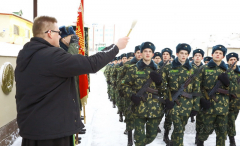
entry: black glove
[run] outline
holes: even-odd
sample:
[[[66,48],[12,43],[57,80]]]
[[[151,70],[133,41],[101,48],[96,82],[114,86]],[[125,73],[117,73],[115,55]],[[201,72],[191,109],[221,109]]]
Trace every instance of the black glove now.
[[[150,78],[153,79],[151,80],[157,84],[155,85],[160,85],[162,82],[162,75],[157,73],[157,72],[154,71],[150,73]]]
[[[206,100],[205,98],[201,98],[200,100],[200,104],[201,106],[204,110],[208,110],[211,106],[211,105],[210,101]]]
[[[119,90],[119,93],[120,97],[124,97],[124,95],[122,91],[123,90]]]
[[[174,106],[174,102],[169,100],[170,99],[166,99],[165,101],[166,103],[165,104],[165,108],[168,110],[172,109]]]
[[[190,114],[190,117],[193,117],[197,115],[198,113],[198,111],[192,110]]]
[[[135,94],[134,93],[131,97],[131,101],[137,106],[140,104],[141,98]]]
[[[218,78],[222,83],[224,86],[228,87],[230,85],[230,81],[228,77],[227,73],[221,73],[218,77]]]
[[[79,41],[79,37],[77,35],[73,35],[72,37],[71,35],[70,43],[77,43],[78,45]]]

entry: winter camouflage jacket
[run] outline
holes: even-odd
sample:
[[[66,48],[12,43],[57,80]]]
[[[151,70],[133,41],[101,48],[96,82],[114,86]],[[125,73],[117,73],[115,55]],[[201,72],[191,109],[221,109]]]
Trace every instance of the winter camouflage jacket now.
[[[229,106],[229,110],[240,110],[240,85],[237,80],[239,80],[240,82],[240,70],[239,66],[236,66],[236,70],[235,68],[233,72],[233,77],[236,79],[238,87],[237,86],[237,90],[236,92],[237,98],[230,98]]]
[[[137,93],[142,87],[145,83],[149,77],[150,72],[151,72],[157,69],[157,66],[153,61],[148,65],[145,64],[142,59],[141,60],[136,63],[138,64],[131,65],[125,75],[122,81],[122,87],[127,98],[131,98],[132,95]],[[144,96],[146,98],[146,102],[141,101],[140,104],[141,105],[135,106],[134,110],[133,110],[138,117],[145,118],[151,118],[160,117],[160,115],[163,109],[162,105],[159,101],[158,99],[154,99],[153,96],[156,97],[156,96],[151,93],[147,92],[146,93]],[[160,90],[160,86],[156,86],[156,85],[153,81],[150,85],[150,88],[157,89],[155,90]]]
[[[218,67],[217,64],[212,60],[211,59],[207,65],[204,65],[203,69],[201,72],[200,77],[201,85],[203,86],[202,88],[206,90],[207,94],[208,94],[215,85],[218,79],[218,77],[221,73],[225,72],[228,68],[226,64],[222,61],[220,65]],[[228,114],[229,106],[229,95],[222,94],[217,92],[215,95],[216,95],[216,99],[218,100],[217,104],[213,99],[210,99],[211,103],[212,103],[210,109],[207,110],[206,113],[207,114],[223,115],[227,115]],[[237,87],[236,78],[233,77],[233,71],[232,71],[228,73],[228,74],[230,81],[230,86],[228,87],[223,86],[225,85],[220,86],[220,88],[225,90],[229,90],[230,93],[235,94],[238,86]],[[205,96],[206,99],[209,99],[207,98],[209,97]]]
[[[164,99],[169,98],[170,102],[172,99],[172,95],[173,97],[174,92],[178,91],[180,87],[189,77],[190,76],[195,73],[194,70],[189,62],[188,58],[183,66],[178,60],[178,58],[176,58],[173,62],[165,67],[162,75],[163,77],[163,91]],[[192,110],[199,111],[200,109],[200,97],[195,95],[201,93],[199,83],[199,79],[196,77],[184,90],[184,92],[188,93],[193,95],[192,98],[188,98],[181,95],[178,98],[180,105],[175,104],[173,109],[171,111],[173,115],[189,116],[191,111]]]

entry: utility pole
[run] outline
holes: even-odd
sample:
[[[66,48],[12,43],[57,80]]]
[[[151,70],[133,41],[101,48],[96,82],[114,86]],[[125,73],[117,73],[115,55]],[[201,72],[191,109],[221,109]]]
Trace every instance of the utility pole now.
[[[33,5],[33,20],[36,16],[37,18],[37,0],[34,0]]]

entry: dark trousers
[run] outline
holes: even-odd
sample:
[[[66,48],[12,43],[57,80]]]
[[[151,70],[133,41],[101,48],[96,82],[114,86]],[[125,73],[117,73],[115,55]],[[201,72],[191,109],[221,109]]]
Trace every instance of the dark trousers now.
[[[74,146],[73,136],[70,136],[61,138],[56,139],[42,140],[32,140],[24,138],[22,140],[22,146]]]

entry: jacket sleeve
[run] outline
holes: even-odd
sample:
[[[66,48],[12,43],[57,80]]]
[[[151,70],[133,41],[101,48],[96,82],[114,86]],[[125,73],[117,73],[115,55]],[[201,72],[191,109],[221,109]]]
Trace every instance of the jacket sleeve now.
[[[57,76],[64,77],[70,77],[78,75],[91,73],[95,73],[98,71],[113,59],[118,54],[119,50],[117,46],[116,45],[112,45],[108,47],[107,47],[102,51],[97,53],[97,54],[87,57],[79,54],[75,55],[70,54],[61,49],[57,48],[53,53],[52,55],[50,68],[51,72]]]
[[[193,83],[193,105],[192,110],[199,111],[200,111],[200,103],[201,93],[200,86],[201,82],[200,84],[200,80],[202,77],[202,73],[200,72],[199,74],[195,79]],[[195,71],[194,73],[196,73]]]
[[[165,68],[167,68],[166,66],[163,70],[162,77],[163,81],[162,79],[162,86],[161,90],[163,97],[164,101],[165,100],[169,98],[169,90],[170,90],[168,86],[168,69]]]
[[[123,93],[127,96],[125,97],[129,98],[133,95],[131,94],[136,94],[136,90],[135,92],[132,87],[133,87],[134,83],[134,77],[133,79],[134,73],[132,68],[129,68],[126,73],[126,74],[121,81],[121,82]]]

